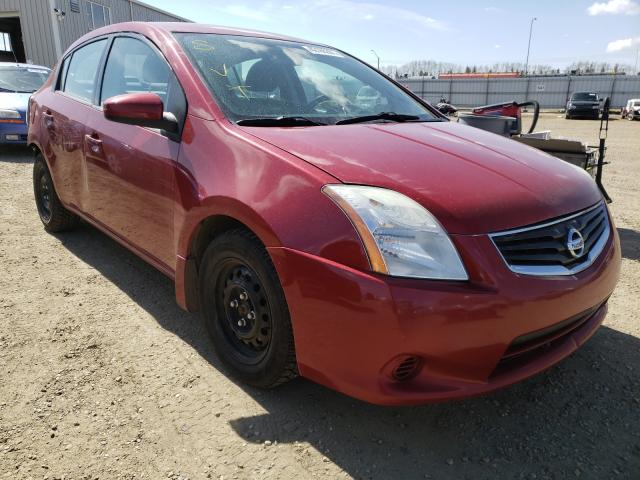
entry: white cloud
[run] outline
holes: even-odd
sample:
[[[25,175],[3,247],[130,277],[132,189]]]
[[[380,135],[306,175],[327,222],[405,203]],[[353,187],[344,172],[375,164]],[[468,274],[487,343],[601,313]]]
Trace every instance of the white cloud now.
[[[399,25],[437,30],[448,30],[447,24],[428,16],[419,14],[414,11],[400,7],[369,2],[361,2],[353,0],[315,0],[310,2],[309,10],[345,18],[362,19],[364,12],[376,19],[383,19],[388,22],[392,22]],[[307,2],[301,2],[302,6]]]
[[[484,7],[484,11],[490,13],[504,13],[504,10],[500,8],[494,6]]]
[[[302,0],[298,2],[281,5],[270,0],[266,0],[258,4],[249,6],[241,3],[224,6],[213,6],[214,9],[231,16],[261,22],[273,22],[277,20],[284,22],[289,20],[304,24],[319,18],[334,18],[349,21],[369,21],[374,20],[404,27],[419,32],[426,29],[443,31],[449,29],[445,23],[429,16],[419,14],[412,10],[392,5],[386,5],[370,1],[342,0]]]
[[[500,44],[496,44],[495,43],[494,48],[497,49],[501,48],[501,45]]]
[[[640,37],[636,37],[634,38],[630,38],[617,40],[612,42],[608,43],[606,51],[612,53],[610,52],[615,52],[627,49],[636,46],[640,46]]]
[[[636,2],[632,0],[611,0],[601,3],[593,3],[587,10],[588,14],[592,16],[607,14],[614,14],[636,15],[640,14],[640,5]]]
[[[252,9],[244,5],[230,5],[219,9],[225,13],[236,17],[263,22],[266,22],[270,20],[269,16],[265,11],[257,9]]]

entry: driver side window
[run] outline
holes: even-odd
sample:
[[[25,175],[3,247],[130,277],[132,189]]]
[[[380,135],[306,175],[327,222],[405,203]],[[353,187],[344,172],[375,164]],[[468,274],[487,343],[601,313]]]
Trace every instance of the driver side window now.
[[[157,94],[163,101],[165,111],[173,113],[181,124],[186,114],[186,100],[182,89],[168,63],[161,55],[144,42],[138,39],[130,37],[119,37],[114,40],[105,68],[100,101],[101,105],[105,100],[114,96],[130,93],[148,92]]]

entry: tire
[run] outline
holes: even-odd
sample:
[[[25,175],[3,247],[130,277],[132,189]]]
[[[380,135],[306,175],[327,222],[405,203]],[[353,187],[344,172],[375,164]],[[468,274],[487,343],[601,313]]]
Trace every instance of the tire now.
[[[572,119],[572,117],[568,114],[566,114],[565,117],[565,119]]]
[[[199,270],[200,307],[206,327],[211,337],[217,355],[233,376],[250,385],[261,388],[272,388],[293,379],[298,375],[291,321],[285,297],[274,266],[266,250],[257,237],[242,228],[223,233],[214,239],[206,249]]]
[[[34,193],[37,210],[40,218],[46,231],[52,233],[67,231],[72,229],[78,224],[78,217],[64,207],[60,201],[54,186],[48,167],[41,154],[38,153],[35,159],[33,171],[33,179]]]

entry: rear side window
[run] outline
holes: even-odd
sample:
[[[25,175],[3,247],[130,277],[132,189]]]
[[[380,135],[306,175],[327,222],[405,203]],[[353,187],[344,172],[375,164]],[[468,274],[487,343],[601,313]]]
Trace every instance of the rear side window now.
[[[102,57],[107,43],[106,38],[89,44],[75,51],[72,56],[67,69],[63,90],[66,94],[84,101],[92,103],[94,99],[96,84],[96,80]]]
[[[114,41],[106,64],[101,95],[101,103],[114,96],[130,93],[149,92],[159,95],[165,106],[165,110],[174,114],[180,122],[184,117],[186,106],[183,92],[173,72],[165,59],[154,49],[143,41],[129,37],[118,37]]]

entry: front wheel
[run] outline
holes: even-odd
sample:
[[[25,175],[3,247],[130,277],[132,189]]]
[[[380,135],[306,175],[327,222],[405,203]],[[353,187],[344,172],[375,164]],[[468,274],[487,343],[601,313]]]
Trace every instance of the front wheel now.
[[[65,208],[60,201],[56,191],[47,165],[41,154],[38,153],[35,159],[33,171],[33,179],[34,193],[37,210],[41,221],[46,231],[52,233],[69,230],[76,226],[78,220],[77,216]]]
[[[291,323],[287,303],[274,266],[265,248],[254,235],[244,230],[233,230],[224,233],[213,240],[206,250],[201,263],[199,272],[201,308],[205,323],[214,345],[217,355],[234,376],[251,385],[263,388],[271,388],[297,377],[297,367]]]

